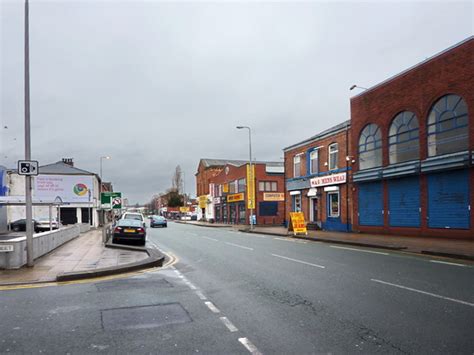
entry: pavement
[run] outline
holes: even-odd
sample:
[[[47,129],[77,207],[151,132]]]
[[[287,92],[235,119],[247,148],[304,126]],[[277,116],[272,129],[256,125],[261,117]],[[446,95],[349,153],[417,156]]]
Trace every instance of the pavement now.
[[[0,285],[10,285],[61,281],[102,276],[126,272],[158,265],[156,260],[161,258],[161,265],[163,261],[163,256],[144,248],[123,246],[114,244],[103,245],[102,236],[102,231],[95,229],[83,234],[59,247],[46,255],[37,259],[33,267],[24,267],[14,270],[0,270]]]
[[[416,253],[446,257],[465,260],[474,260],[474,240],[469,240],[446,238],[437,238],[406,236],[380,235],[372,234],[319,231],[309,230],[307,235],[302,235],[294,236],[284,226],[256,226],[251,231],[248,226],[238,225],[234,225],[196,221],[178,221],[176,222],[201,226],[219,228],[229,228],[236,229],[242,232],[278,236],[333,243],[396,250],[402,250],[406,252]]]

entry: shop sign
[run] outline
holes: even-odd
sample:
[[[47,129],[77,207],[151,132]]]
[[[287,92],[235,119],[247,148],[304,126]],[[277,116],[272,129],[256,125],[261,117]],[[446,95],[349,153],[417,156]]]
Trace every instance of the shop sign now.
[[[229,191],[229,187],[228,183],[224,183],[226,184],[223,184],[223,193],[228,193]]]
[[[266,201],[284,201],[284,193],[264,193],[263,196],[263,200]]]
[[[235,194],[229,195],[227,197],[227,202],[232,202],[243,201],[244,199],[244,193],[239,193]]]
[[[213,199],[213,203],[216,204],[220,204],[221,202],[221,198],[220,197],[216,197]]]
[[[250,169],[250,165],[247,165],[247,208],[250,209],[255,209],[255,165],[252,165],[252,169]]]
[[[198,197],[199,205],[200,208],[206,208],[207,202],[207,195],[202,195]]]
[[[346,183],[346,173],[344,172],[345,173],[334,174],[326,176],[318,177],[310,179],[310,183],[311,187],[319,187],[323,186],[339,184]]]
[[[288,229],[288,231],[293,231],[293,235],[299,234],[303,234],[307,235],[307,231],[306,224],[303,212],[290,212],[290,221]]]
[[[189,207],[180,207],[179,209],[181,213],[185,213],[189,212],[190,208],[189,210]]]

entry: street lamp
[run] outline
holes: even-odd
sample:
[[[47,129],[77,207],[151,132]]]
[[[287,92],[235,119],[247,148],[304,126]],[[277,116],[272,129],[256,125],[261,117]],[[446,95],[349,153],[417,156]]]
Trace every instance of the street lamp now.
[[[352,85],[349,89],[349,90],[353,90],[353,89],[357,88],[365,90],[368,90],[368,88],[363,87],[353,84],[355,85]]]
[[[108,160],[112,158],[109,156],[101,156],[100,159],[100,175],[99,192],[99,200],[101,204],[101,202],[102,184],[102,168],[103,162],[102,164],[103,159],[104,159]],[[104,215],[102,211],[101,213],[103,222],[104,222]],[[99,206],[102,207],[101,205]]]
[[[248,126],[238,126],[235,128],[240,129],[248,129],[249,133],[249,166],[250,172],[249,176],[254,180],[255,178],[253,173],[252,164],[252,155],[251,134],[251,128]],[[254,227],[253,215],[253,211],[255,195],[255,186],[252,188],[254,189],[253,194],[248,194],[248,196],[251,208],[250,209],[250,229],[252,230]],[[249,185],[255,181],[250,182],[249,180],[247,183],[247,189],[249,189],[251,185]]]

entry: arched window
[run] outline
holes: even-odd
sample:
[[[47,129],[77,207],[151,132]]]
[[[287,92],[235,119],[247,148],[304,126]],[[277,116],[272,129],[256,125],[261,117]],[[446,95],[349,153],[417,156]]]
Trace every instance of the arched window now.
[[[359,169],[361,170],[381,166],[382,164],[382,140],[381,133],[379,127],[375,124],[368,124],[362,131],[360,135],[359,142]]]
[[[435,156],[466,150],[468,149],[468,117],[467,106],[464,100],[459,96],[451,94],[442,97],[433,105],[428,118],[428,156]]]
[[[419,129],[418,120],[415,114],[408,111],[400,112],[393,120],[389,132],[389,162],[392,164],[419,159]]]

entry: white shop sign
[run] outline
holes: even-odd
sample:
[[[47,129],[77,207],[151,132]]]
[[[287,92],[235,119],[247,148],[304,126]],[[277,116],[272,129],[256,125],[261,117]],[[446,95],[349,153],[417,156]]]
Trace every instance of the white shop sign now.
[[[0,245],[0,252],[13,252],[14,250],[14,249],[13,245]]]
[[[346,183],[346,174],[345,172],[343,173],[335,174],[331,175],[313,178],[310,181],[311,187],[319,187],[323,186],[339,184]]]

